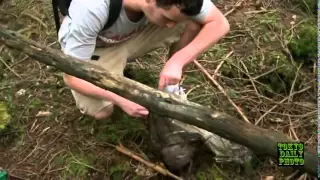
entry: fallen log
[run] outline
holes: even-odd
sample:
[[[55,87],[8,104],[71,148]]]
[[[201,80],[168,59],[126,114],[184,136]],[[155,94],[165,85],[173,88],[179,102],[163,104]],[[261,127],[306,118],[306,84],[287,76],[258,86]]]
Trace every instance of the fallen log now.
[[[59,50],[44,46],[21,35],[16,32],[0,28],[0,42],[11,48],[19,50],[36,60],[47,65],[52,66],[66,73],[88,81],[100,87],[118,94],[143,106],[149,109],[150,113],[155,113],[159,115],[178,120],[185,123],[199,127],[236,143],[246,146],[259,155],[264,155],[277,158],[277,142],[296,142],[283,134],[278,132],[261,128],[240,120],[227,114],[213,110],[192,102],[185,100],[174,94],[170,94],[157,90],[145,85],[127,78],[112,74],[100,67],[71,57],[64,54]],[[317,174],[317,160],[316,153],[311,151],[305,150],[304,155],[304,166],[297,168],[314,176]]]

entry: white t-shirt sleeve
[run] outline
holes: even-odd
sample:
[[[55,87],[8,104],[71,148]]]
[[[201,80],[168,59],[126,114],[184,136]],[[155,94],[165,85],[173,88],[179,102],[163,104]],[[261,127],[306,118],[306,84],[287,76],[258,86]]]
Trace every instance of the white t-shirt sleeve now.
[[[69,55],[81,60],[89,60],[93,53],[96,45],[96,41],[98,34],[103,27],[106,22],[108,18],[108,11],[109,7],[108,0],[97,0],[93,1],[89,0],[73,0],[70,5],[69,12],[71,19],[66,19],[66,21],[62,23],[61,28],[59,32],[59,40],[62,46],[64,52]]]
[[[203,3],[200,11],[199,14],[198,14],[195,16],[191,16],[191,19],[196,20],[194,21],[202,22],[205,18],[210,12],[210,11],[213,6],[213,2],[210,0],[203,0]]]

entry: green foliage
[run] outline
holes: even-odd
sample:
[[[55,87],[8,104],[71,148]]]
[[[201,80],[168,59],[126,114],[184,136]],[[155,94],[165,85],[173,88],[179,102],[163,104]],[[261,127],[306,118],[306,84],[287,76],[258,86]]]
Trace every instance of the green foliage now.
[[[143,69],[135,67],[131,67],[129,66],[125,68],[124,72],[124,76],[128,78],[132,79],[146,85],[152,86],[156,86],[158,82],[158,74],[156,74],[149,69]]]
[[[317,2],[319,1],[313,0],[293,0],[292,2],[294,3],[292,4],[299,5],[300,8],[306,12],[311,13],[315,15],[317,15]]]
[[[33,109],[34,108],[40,108],[41,106],[41,100],[40,100],[36,98],[37,99],[32,100],[32,101],[29,106],[29,108]]]
[[[96,131],[95,136],[97,140],[112,143],[117,143],[120,141],[127,141],[125,140],[132,141],[147,136],[146,132],[146,128],[143,123],[139,120],[131,118],[126,115],[118,109],[116,109],[113,116],[110,118],[112,118],[114,122],[107,124],[95,125]]]
[[[6,128],[10,121],[11,117],[9,113],[8,112],[7,106],[5,102],[0,101],[0,132]]]
[[[276,51],[271,51],[267,57],[266,56],[265,66],[272,67],[270,68],[275,69],[275,70],[270,73],[265,75],[258,79],[261,82],[265,84],[265,86],[260,86],[258,87],[263,94],[270,97],[275,93],[277,94],[281,93],[285,93],[289,92],[295,77],[296,73],[296,68],[288,59],[283,53]],[[297,82],[299,82],[299,79],[297,79]]]
[[[215,168],[211,167],[213,168],[202,169],[204,170],[197,172],[196,177],[199,180],[211,180],[213,179],[218,180],[222,180],[224,179],[223,176],[221,176],[220,172]]]
[[[269,27],[271,27],[275,30],[279,30],[283,28],[284,28],[284,24],[282,23],[280,15],[278,11],[277,10],[273,10],[264,14],[260,15],[257,16],[257,20],[259,20],[259,26],[261,26],[256,28],[260,28],[261,32],[265,33],[269,33],[268,32]]]
[[[119,163],[113,166],[109,169],[109,170],[110,177],[111,175],[114,179],[115,178],[121,175],[122,173],[130,170],[130,166],[129,162],[122,162],[124,163]]]
[[[93,162],[94,161],[94,157],[89,154],[84,155],[80,154],[60,154],[62,155],[56,157],[54,160],[54,164],[57,166],[62,166],[66,167],[66,171],[65,169],[63,176],[66,178],[71,178],[82,179],[88,176],[88,175],[90,171],[90,166]]]
[[[310,63],[315,61],[317,56],[317,38],[318,34],[317,30],[317,26],[310,23],[303,23],[297,27],[296,33],[297,33],[293,38],[288,44],[289,49],[295,60],[300,61],[302,61],[306,63]]]

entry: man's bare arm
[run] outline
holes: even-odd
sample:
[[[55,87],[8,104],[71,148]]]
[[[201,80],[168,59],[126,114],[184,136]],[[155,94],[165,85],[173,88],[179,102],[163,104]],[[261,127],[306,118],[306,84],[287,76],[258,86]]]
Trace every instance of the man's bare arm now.
[[[221,39],[229,32],[230,28],[229,22],[219,9],[215,6],[213,6],[213,7],[205,18],[201,23],[202,28],[199,32],[190,43],[180,50],[173,55],[180,58],[172,58],[172,60],[176,61],[183,66],[190,63],[191,62],[199,55],[204,52],[209,48],[216,43]],[[191,40],[186,37],[188,40],[185,41]]]
[[[109,101],[118,106],[121,106],[124,102],[129,101],[124,98],[116,94],[109,91],[103,89],[91,83],[73,76],[66,74],[64,74],[64,80],[67,86],[68,86],[72,89],[82,94],[93,98],[107,100],[105,101]]]

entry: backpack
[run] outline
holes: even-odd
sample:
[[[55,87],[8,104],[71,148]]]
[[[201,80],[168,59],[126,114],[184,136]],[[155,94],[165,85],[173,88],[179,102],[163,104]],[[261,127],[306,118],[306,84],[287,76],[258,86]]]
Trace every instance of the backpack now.
[[[55,22],[56,28],[57,33],[58,33],[60,28],[60,24],[59,11],[64,16],[68,15],[69,16],[68,10],[72,0],[52,0],[52,4]],[[122,0],[110,0],[109,13],[109,18],[103,29],[103,30],[107,29],[112,26],[117,19],[120,13],[122,6]]]

